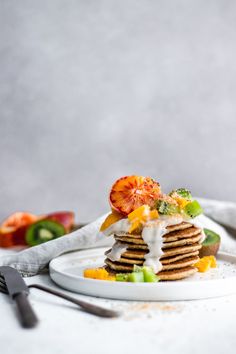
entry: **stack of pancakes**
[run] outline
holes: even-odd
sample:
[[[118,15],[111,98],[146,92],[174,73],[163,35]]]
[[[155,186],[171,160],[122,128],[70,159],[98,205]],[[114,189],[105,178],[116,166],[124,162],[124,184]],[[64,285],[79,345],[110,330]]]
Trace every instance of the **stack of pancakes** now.
[[[201,247],[202,233],[202,229],[186,222],[179,223],[181,224],[171,226],[167,226],[167,233],[162,238],[163,243],[162,248],[163,255],[159,258],[162,265],[162,269],[157,274],[160,280],[177,280],[185,278],[195,273],[198,270],[193,266],[199,259],[199,251]],[[127,247],[118,261],[112,261],[109,257],[110,249],[105,253],[107,257],[105,260],[107,270],[111,273],[133,272],[133,265],[143,266],[145,260],[145,256],[149,251],[148,246],[142,238],[141,234],[131,234],[123,232],[115,234],[114,237],[117,243]]]

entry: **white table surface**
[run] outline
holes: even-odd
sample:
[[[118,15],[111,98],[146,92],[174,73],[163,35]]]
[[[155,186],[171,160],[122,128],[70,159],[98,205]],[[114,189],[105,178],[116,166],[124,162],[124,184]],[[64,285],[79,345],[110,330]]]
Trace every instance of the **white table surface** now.
[[[66,353],[94,354],[99,353],[103,354],[162,353],[166,354],[173,353],[189,354],[200,353],[228,354],[235,353],[236,343],[236,294],[220,298],[194,301],[168,302],[133,302],[109,300],[89,297],[73,293],[75,297],[85,299],[94,303],[123,311],[123,317],[116,319],[102,319],[83,312],[76,306],[58,298],[35,289],[30,289],[30,300],[39,318],[40,322],[37,328],[28,330],[21,328],[16,318],[13,307],[7,295],[0,293],[0,354],[16,354],[20,353],[29,354],[55,354]],[[52,287],[58,288],[50,279],[48,274],[25,278],[27,284],[35,283],[44,284]]]

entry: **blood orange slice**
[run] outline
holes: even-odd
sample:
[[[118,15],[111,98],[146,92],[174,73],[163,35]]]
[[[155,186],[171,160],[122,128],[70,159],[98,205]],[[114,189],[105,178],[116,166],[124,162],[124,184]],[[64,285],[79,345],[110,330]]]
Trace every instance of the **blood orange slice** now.
[[[26,245],[25,238],[25,234],[27,227],[37,220],[39,218],[35,215],[30,213],[22,212],[16,212],[8,217],[0,226],[0,247],[10,247],[18,245]]]
[[[28,225],[36,221],[39,218],[35,215],[30,213],[24,212],[15,212],[15,213],[11,215],[0,225],[0,229],[8,229],[11,231],[23,226]]]
[[[126,176],[117,180],[112,187],[110,194],[110,203],[112,208],[118,212],[126,216],[133,211],[139,207],[145,204],[151,207],[153,206],[156,199],[160,196],[161,192],[159,183],[155,181],[150,177],[136,176]]]

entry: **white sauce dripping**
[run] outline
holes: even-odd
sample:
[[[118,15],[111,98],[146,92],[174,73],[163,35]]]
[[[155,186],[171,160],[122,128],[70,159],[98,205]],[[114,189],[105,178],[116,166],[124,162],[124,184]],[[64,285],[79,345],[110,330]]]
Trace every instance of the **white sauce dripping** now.
[[[202,238],[200,242],[204,242],[205,236],[202,225],[197,218],[193,219],[187,218],[180,214],[175,215],[171,216],[160,215],[158,219],[147,222],[143,228],[142,233],[142,237],[144,241],[148,246],[149,252],[145,256],[144,265],[151,267],[155,273],[159,272],[162,268],[162,265],[159,258],[163,255],[162,246],[163,248],[163,236],[168,233],[167,226],[175,225],[179,224],[184,221],[202,229]],[[113,235],[117,233],[127,233],[130,227],[130,223],[128,219],[122,219],[112,225],[104,231],[105,236]],[[127,250],[128,246],[129,245],[116,242],[113,246],[111,252],[106,256],[113,261],[118,261],[123,253]]]
[[[118,242],[116,242],[112,247],[111,251],[107,254],[107,258],[108,258],[113,261],[119,261],[121,257],[121,256],[127,249],[129,245],[124,243]]]
[[[109,236],[114,234],[118,232],[128,232],[128,231],[130,227],[130,223],[128,219],[129,218],[126,218],[122,219],[113,224],[103,231],[104,235]]]
[[[167,216],[169,217],[163,216],[159,217],[157,220],[148,222],[143,229],[142,233],[142,237],[144,241],[148,246],[149,252],[145,256],[145,260],[144,265],[151,267],[154,271],[156,273],[162,269],[162,265],[159,258],[163,255],[162,246],[163,248],[163,237],[168,231],[167,226],[179,224],[183,221],[183,217],[180,215],[176,215],[174,216]]]

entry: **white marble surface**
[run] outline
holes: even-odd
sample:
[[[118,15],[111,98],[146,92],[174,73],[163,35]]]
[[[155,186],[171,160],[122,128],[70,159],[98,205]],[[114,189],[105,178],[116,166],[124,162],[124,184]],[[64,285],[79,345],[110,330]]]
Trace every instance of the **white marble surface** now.
[[[36,289],[31,289],[30,300],[40,320],[38,327],[31,330],[23,330],[17,321],[12,307],[6,295],[0,293],[1,323],[0,341],[1,345],[1,353],[8,354],[18,353],[31,354],[52,354],[69,353],[94,354],[99,353],[103,354],[134,353],[177,353],[190,354],[201,353],[235,353],[236,341],[235,331],[236,323],[236,295],[213,299],[182,302],[154,302],[150,303],[113,301],[95,298],[74,294],[75,297],[82,298],[92,302],[123,311],[123,316],[118,319],[101,319],[81,311],[76,306],[58,298],[44,293]],[[47,274],[25,279],[27,283],[39,283],[57,287],[50,279]]]

